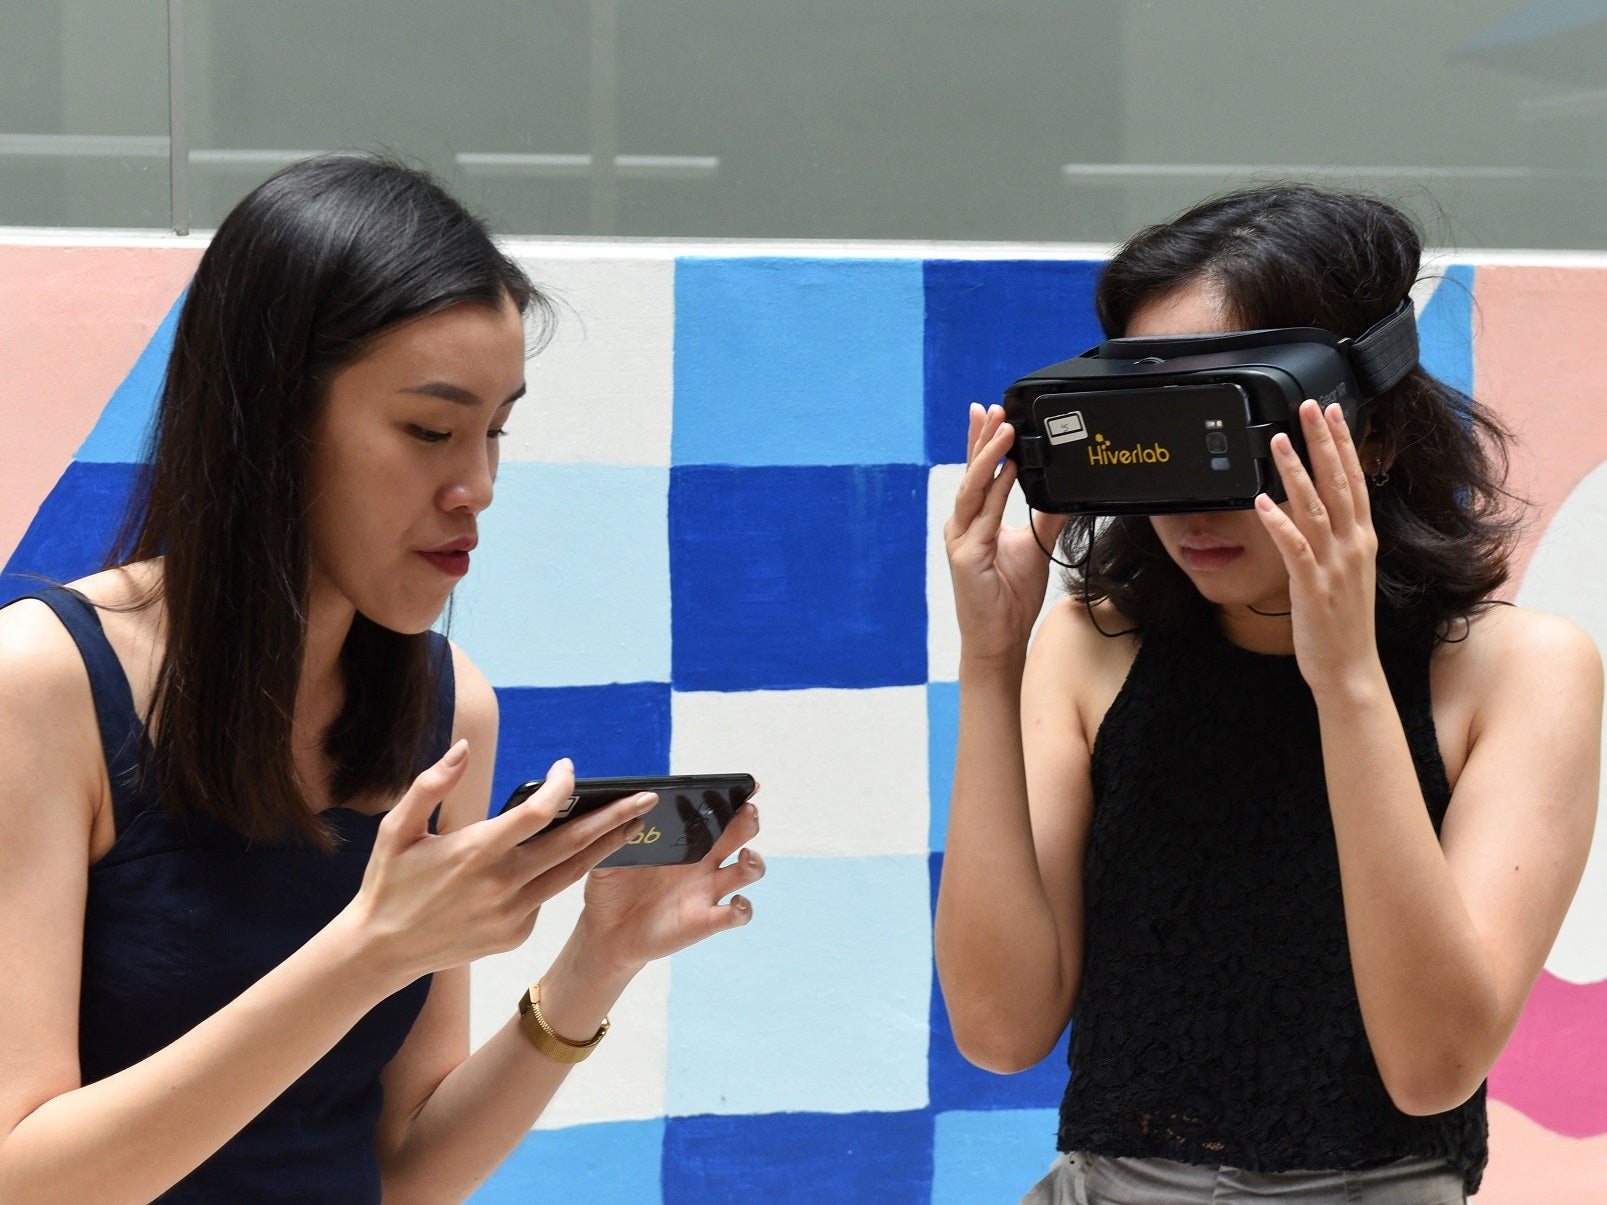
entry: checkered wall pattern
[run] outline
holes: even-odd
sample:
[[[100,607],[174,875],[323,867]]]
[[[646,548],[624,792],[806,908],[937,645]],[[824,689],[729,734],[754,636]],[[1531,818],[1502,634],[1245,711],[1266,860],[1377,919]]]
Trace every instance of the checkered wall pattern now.
[[[648,970],[619,1006],[610,1040],[576,1073],[532,1135],[474,1199],[482,1205],[539,1199],[625,1203],[1014,1201],[1052,1159],[1056,1105],[1065,1080],[1065,1042],[1037,1068],[1009,1078],[978,1071],[956,1052],[934,976],[929,925],[943,848],[956,719],[958,645],[939,530],[957,484],[967,403],[995,401],[1010,379],[1099,341],[1090,301],[1097,261],[712,257],[613,258],[514,246],[538,281],[551,285],[566,313],[554,344],[530,363],[531,395],[516,412],[474,571],[459,589],[450,629],[495,684],[503,713],[494,798],[568,754],[586,775],[742,769],[761,779],[767,879],[753,890],[755,921]],[[0,578],[0,600],[28,591],[30,572],[65,581],[97,566],[133,476],[172,335],[177,304],[48,498]],[[475,968],[476,1038],[501,1025],[578,908],[572,896],[549,903],[530,946]],[[1426,358],[1443,377],[1470,389],[1470,269],[1457,267],[1421,313]]]

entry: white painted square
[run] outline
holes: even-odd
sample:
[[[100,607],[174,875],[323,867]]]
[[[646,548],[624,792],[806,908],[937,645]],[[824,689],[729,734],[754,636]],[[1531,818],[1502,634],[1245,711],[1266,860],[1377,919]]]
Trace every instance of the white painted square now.
[[[953,681],[957,679],[960,654],[960,638],[944,538],[944,524],[953,511],[955,496],[965,469],[962,464],[943,464],[930,468],[928,491],[927,593],[928,611],[928,681]],[[1028,520],[1029,510],[1018,486],[1013,486],[1006,507],[1004,523],[1023,528]],[[1061,582],[1064,571],[1059,565],[1052,565],[1044,606],[1038,621],[1064,594]]]
[[[504,459],[669,466],[673,401],[674,259],[558,258],[531,252],[518,257],[532,278],[556,303],[557,321],[553,340],[527,362],[528,394],[516,407],[502,451]]]
[[[667,959],[652,963],[638,975],[610,1013],[611,1028],[606,1038],[585,1062],[573,1069],[535,1126],[539,1130],[596,1122],[653,1119],[667,1112],[668,1023],[670,971]],[[471,1040],[475,1049],[516,1015],[520,995],[550,966],[573,927],[582,907],[583,881],[544,904],[533,937],[517,950],[479,960],[471,970]]]
[[[672,695],[671,769],[675,772],[748,772],[761,783],[760,808],[763,831],[755,844],[767,856],[795,857],[870,856],[926,852],[929,824],[926,691],[919,687],[734,692],[677,692]]]

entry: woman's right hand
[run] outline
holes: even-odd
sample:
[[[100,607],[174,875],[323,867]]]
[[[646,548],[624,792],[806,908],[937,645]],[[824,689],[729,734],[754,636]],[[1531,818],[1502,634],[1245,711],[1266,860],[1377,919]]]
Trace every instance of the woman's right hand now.
[[[634,794],[542,834],[573,789],[573,767],[566,758],[553,765],[541,790],[503,814],[443,835],[429,832],[430,816],[461,779],[469,760],[468,742],[460,739],[439,762],[425,770],[383,820],[358,893],[346,912],[385,971],[395,976],[398,987],[425,974],[467,964],[480,957],[516,948],[530,936],[541,904],[586,875],[599,862],[623,846],[655,799],[651,794]]]
[[[970,409],[966,467],[956,498],[954,510],[943,529],[953,584],[964,659],[992,660],[1023,655],[1042,605],[1048,581],[1049,561],[1039,543],[1052,550],[1067,517],[1034,512],[1031,519],[1037,531],[1003,525],[1004,509],[1018,472],[1013,460],[996,467],[1012,445],[1015,432],[1000,406],[985,408],[973,402]]]

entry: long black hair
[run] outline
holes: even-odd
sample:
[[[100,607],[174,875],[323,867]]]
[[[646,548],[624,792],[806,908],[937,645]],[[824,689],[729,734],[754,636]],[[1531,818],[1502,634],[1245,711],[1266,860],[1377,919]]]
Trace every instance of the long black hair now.
[[[1389,203],[1368,195],[1290,184],[1247,189],[1204,201],[1174,220],[1140,231],[1110,259],[1096,287],[1096,311],[1107,337],[1122,336],[1138,308],[1191,285],[1214,289],[1237,325],[1247,329],[1310,325],[1355,338],[1401,303],[1419,276],[1423,237],[1411,219]],[[1378,541],[1377,618],[1381,638],[1446,638],[1503,583],[1521,515],[1505,485],[1509,436],[1497,421],[1463,394],[1418,367],[1371,404],[1370,437],[1388,477],[1369,489]],[[1139,630],[1175,629],[1206,614],[1208,605],[1165,551],[1149,522],[1074,518],[1063,531],[1060,545],[1073,595],[1108,601]]]
[[[332,376],[357,358],[380,333],[406,320],[468,302],[551,318],[550,306],[516,263],[496,248],[484,226],[427,174],[402,163],[364,155],[338,154],[297,162],[262,183],[228,214],[205,251],[184,302],[143,474],[110,561],[115,565],[163,557],[160,594],[166,613],[165,649],[152,699],[153,742],[146,778],[170,812],[207,815],[256,840],[301,839],[328,848],[328,830],[310,808],[292,758],[292,724],[305,647],[311,558],[307,525],[310,431]],[[375,792],[399,793],[410,782],[434,722],[439,666],[431,663],[428,635],[391,632],[358,614],[341,652],[345,704],[322,740],[335,768],[331,789],[337,803]]]

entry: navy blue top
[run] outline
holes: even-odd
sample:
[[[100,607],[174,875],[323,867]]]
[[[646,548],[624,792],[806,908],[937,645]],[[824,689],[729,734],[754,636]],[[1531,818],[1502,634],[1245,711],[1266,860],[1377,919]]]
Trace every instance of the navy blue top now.
[[[382,817],[335,806],[323,814],[339,844],[332,854],[302,846],[253,843],[215,820],[173,817],[138,785],[140,752],[147,742],[128,682],[91,605],[69,589],[51,588],[32,595],[50,606],[74,638],[88,670],[111,786],[117,838],[109,851],[90,867],[84,931],[80,1028],[82,1082],[102,1079],[151,1055],[214,1014],[302,946],[356,896]],[[401,1046],[424,1003],[430,982],[426,976],[386,999],[359,1021],[331,1050],[206,1162],[159,1199],[160,1203],[378,1203],[382,1195],[373,1135],[383,1102],[379,1074]],[[438,760],[449,744],[454,702],[452,662],[443,637],[431,634],[441,670],[439,724],[423,764]]]

